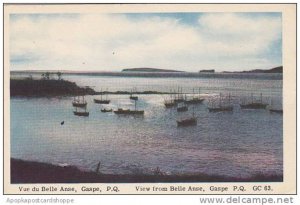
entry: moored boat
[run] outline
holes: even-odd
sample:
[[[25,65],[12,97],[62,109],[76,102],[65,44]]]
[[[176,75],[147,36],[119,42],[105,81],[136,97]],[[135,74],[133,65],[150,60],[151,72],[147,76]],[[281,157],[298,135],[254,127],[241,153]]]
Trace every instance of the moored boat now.
[[[106,97],[104,100],[103,97],[103,93],[101,90],[101,98],[99,99],[94,99],[94,103],[101,104],[109,104],[110,102],[111,101],[107,99],[107,92],[106,93]]]
[[[218,101],[218,105],[214,105],[213,101],[212,103],[211,101],[211,105],[212,106],[208,107],[209,112],[229,112],[233,111],[233,105],[231,103],[231,98],[230,93],[227,97],[223,98],[221,93],[220,93]]]
[[[197,121],[196,117],[190,117],[192,118],[187,118],[179,120],[177,120],[177,125],[178,127],[187,126],[193,126],[197,125]]]
[[[101,108],[101,112],[112,112],[114,110],[110,109],[104,109],[106,108],[102,109]]]
[[[78,107],[83,108],[87,106],[87,102],[85,101],[84,96],[82,96],[81,100],[79,96],[76,97],[75,96],[73,102],[72,100],[72,104],[74,107]]]
[[[125,109],[119,108],[119,109],[114,111],[115,114],[131,115],[142,115],[144,114],[144,110],[135,110]]]
[[[133,110],[127,109],[117,108],[119,109],[114,111],[115,114],[128,115],[144,115],[144,110],[137,110],[137,102],[135,99],[135,109]]]
[[[269,109],[270,112],[273,113],[283,114],[283,110],[281,109]]]
[[[79,116],[88,117],[89,116],[89,112],[87,112],[86,108],[86,106],[84,110],[78,110],[76,106],[76,110],[72,112],[75,114],[73,115]]]
[[[110,102],[110,100],[104,100],[98,99],[94,99],[94,102],[98,104],[109,104]]]
[[[252,93],[251,96],[251,102],[243,103],[240,104],[241,109],[266,109],[268,105],[268,104],[263,102],[262,92],[260,95],[260,99],[259,101],[255,101]]]
[[[188,107],[183,103],[182,104],[178,104],[177,111],[178,112],[184,112],[188,111]]]

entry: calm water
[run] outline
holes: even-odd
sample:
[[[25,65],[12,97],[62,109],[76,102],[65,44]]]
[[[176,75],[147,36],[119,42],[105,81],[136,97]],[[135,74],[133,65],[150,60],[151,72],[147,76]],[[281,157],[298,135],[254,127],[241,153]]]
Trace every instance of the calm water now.
[[[102,106],[93,103],[94,96],[87,96],[88,106],[91,115],[87,118],[74,116],[71,97],[53,98],[11,98],[11,157],[54,163],[65,163],[77,166],[85,170],[94,170],[101,160],[101,171],[105,173],[149,173],[157,167],[167,173],[194,173],[203,172],[209,174],[218,174],[232,176],[248,176],[258,172],[282,174],[283,166],[283,152],[282,148],[283,140],[282,115],[276,114],[271,114],[266,110],[241,110],[237,104],[240,97],[252,94],[258,95],[263,92],[264,100],[272,103],[277,106],[282,106],[282,80],[256,79],[169,78],[106,77],[96,76],[71,76],[64,76],[65,79],[71,80],[82,86],[90,86],[99,91],[107,88],[111,91],[124,90],[128,91],[135,87],[139,91],[151,90],[162,91],[168,91],[178,86],[183,87],[183,92],[192,92],[193,88],[200,87],[203,97],[208,98],[221,92],[230,93],[234,96],[234,113],[209,113],[206,107],[207,101],[203,104],[193,107],[198,119],[198,125],[194,127],[177,128],[176,119],[189,115],[192,112],[178,114],[175,109],[165,109],[163,103],[165,95],[139,95],[138,109],[145,109],[145,117],[123,117],[110,113],[101,113]],[[134,108],[134,104],[129,99],[128,95],[110,95],[111,103],[105,108]],[[64,126],[59,125],[61,121],[65,122]]]

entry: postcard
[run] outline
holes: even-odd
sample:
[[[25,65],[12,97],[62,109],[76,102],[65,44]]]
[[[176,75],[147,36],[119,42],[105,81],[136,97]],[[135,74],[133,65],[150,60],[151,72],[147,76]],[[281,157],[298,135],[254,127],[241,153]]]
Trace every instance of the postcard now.
[[[211,194],[255,194],[259,195],[296,194],[296,4],[4,4],[4,194],[101,194],[105,195],[116,194],[170,194],[174,195]]]

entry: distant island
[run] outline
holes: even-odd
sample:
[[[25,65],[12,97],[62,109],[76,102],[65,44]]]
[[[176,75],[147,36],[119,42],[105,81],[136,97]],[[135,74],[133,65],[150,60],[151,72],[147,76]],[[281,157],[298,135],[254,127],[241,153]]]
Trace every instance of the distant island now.
[[[144,67],[146,68],[133,68],[123,69],[122,72],[185,72],[183,71],[172,70],[166,69],[162,69],[152,68],[148,68]]]
[[[277,66],[279,67],[275,67],[270,69],[265,70],[261,69],[257,69],[246,71],[236,71],[232,72],[228,71],[224,71],[223,73],[283,73],[283,66]]]

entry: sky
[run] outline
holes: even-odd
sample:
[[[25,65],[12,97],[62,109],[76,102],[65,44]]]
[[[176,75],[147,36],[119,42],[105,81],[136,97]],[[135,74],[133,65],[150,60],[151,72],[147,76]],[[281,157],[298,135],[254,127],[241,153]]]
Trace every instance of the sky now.
[[[9,44],[10,64],[10,70],[45,70],[94,71],[120,71],[125,68],[149,67],[153,68],[170,69],[192,72],[197,72],[203,69],[214,69],[218,71],[236,71],[256,69],[269,69],[273,67],[282,65],[282,18],[281,13],[150,13],[98,14],[10,14]]]

